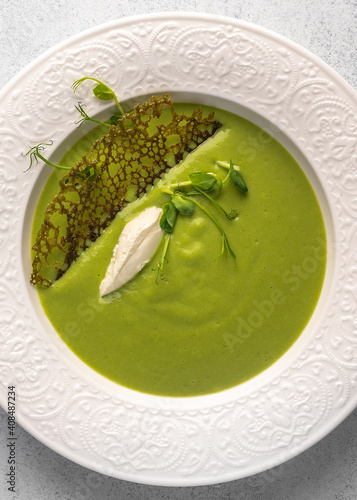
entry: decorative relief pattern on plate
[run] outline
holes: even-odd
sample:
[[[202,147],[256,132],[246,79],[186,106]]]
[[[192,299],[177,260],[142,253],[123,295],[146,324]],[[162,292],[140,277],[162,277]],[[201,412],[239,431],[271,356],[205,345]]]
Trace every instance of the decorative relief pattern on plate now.
[[[357,247],[357,145],[356,98],[351,89],[320,61],[301,48],[271,33],[233,20],[192,14],[177,16],[174,21],[164,14],[122,21],[90,31],[63,44],[33,64],[1,94],[0,131],[0,377],[2,402],[8,382],[16,385],[21,424],[40,439],[73,460],[117,477],[158,484],[199,484],[241,477],[279,463],[295,448],[304,449],[314,442],[314,437],[324,424],[327,432],[341,416],[346,416],[357,402]],[[160,398],[152,398],[152,403],[132,403],[96,386],[52,344],[41,323],[26,290],[27,276],[23,276],[22,236],[28,201],[38,174],[32,171],[23,176],[25,163],[21,156],[34,143],[53,138],[60,144],[74,128],[75,102],[88,100],[88,113],[95,112],[89,98],[90,89],[82,86],[75,97],[70,90],[72,82],[83,75],[100,77],[118,90],[123,99],[167,91],[186,91],[217,95],[249,107],[269,120],[272,127],[281,127],[306,154],[321,179],[334,215],[338,267],[334,287],[319,327],[290,367],[270,382],[257,386],[245,398],[220,394],[198,409]]]

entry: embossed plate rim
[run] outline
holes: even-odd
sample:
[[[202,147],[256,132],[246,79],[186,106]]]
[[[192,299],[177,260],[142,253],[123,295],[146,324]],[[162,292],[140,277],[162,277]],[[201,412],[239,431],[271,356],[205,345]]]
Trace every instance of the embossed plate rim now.
[[[155,470],[150,470],[149,466],[145,464],[145,457],[141,461],[132,459],[131,468],[125,470],[125,465],[120,463],[120,456],[115,461],[115,458],[107,459],[104,447],[99,452],[93,449],[93,443],[86,441],[85,436],[81,442],[82,448],[73,452],[73,444],[65,432],[70,433],[63,423],[66,417],[73,417],[68,407],[63,406],[68,413],[55,421],[59,426],[59,432],[53,441],[55,428],[46,435],[42,431],[48,425],[51,431],[51,417],[43,418],[40,413],[30,415],[21,409],[26,407],[26,395],[21,394],[21,385],[26,389],[26,373],[23,374],[24,380],[21,384],[21,377],[18,385],[20,392],[19,423],[35,437],[51,448],[70,459],[85,466],[103,473],[128,480],[150,484],[183,486],[216,483],[235,479],[256,473],[283,462],[309,447],[333,429],[354,409],[357,403],[357,392],[353,393],[352,383],[346,390],[344,405],[337,413],[328,415],[329,418],[313,428],[313,432],[306,431],[309,437],[301,440],[297,439],[295,445],[284,447],[282,443],[281,446],[270,450],[271,455],[260,454],[252,447],[249,452],[249,445],[246,450],[246,458],[251,452],[250,459],[254,458],[249,465],[238,465],[239,459],[233,467],[234,460],[229,456],[222,458],[223,454],[219,448],[218,442],[219,436],[215,437],[214,433],[221,431],[218,424],[224,425],[226,416],[238,409],[234,405],[248,407],[251,400],[263,401],[264,393],[269,389],[261,386],[238,400],[233,399],[230,404],[222,404],[212,403],[216,397],[193,398],[191,412],[186,404],[181,412],[174,402],[171,407],[170,398],[158,398],[164,406],[151,406],[145,403],[151,399],[155,401],[155,397],[144,398],[145,404],[139,404],[134,409],[131,402],[123,400],[119,401],[109,389],[107,394],[98,393],[97,387],[90,387],[86,382],[86,378],[81,379],[82,374],[77,374],[81,367],[61,366],[63,370],[62,374],[66,373],[69,379],[73,384],[79,386],[77,394],[70,393],[71,387],[65,387],[65,393],[74,407],[77,400],[85,393],[87,394],[87,404],[90,408],[89,400],[96,397],[98,402],[110,401],[119,419],[119,409],[123,410],[128,416],[132,412],[141,425],[155,425],[159,423],[178,428],[181,423],[182,456],[178,457],[175,465],[164,466],[159,464]],[[36,96],[31,94],[30,81],[37,75],[33,74],[38,67],[48,69],[47,62],[52,60],[54,65],[57,55],[67,52],[67,57],[76,58],[70,51],[81,47],[88,43],[101,44],[111,32],[119,31],[129,33],[127,44],[133,43],[134,31],[149,30],[149,25],[155,25],[155,29],[148,37],[147,44],[152,43],[158,33],[158,27],[169,26],[178,26],[183,32],[189,25],[192,32],[194,24],[199,29],[205,30],[214,28],[219,31],[217,27],[224,26],[230,33],[235,30],[246,36],[254,34],[258,43],[266,44],[271,58],[275,57],[273,48],[277,42],[285,53],[292,51],[304,58],[307,62],[317,66],[318,70],[327,74],[331,81],[332,86],[337,84],[339,90],[338,94],[343,91],[349,96],[353,95],[353,89],[336,73],[318,58],[301,47],[281,36],[257,26],[225,17],[213,16],[206,14],[178,12],[155,14],[126,18],[95,27],[71,38],[58,45],[41,56],[17,75],[2,91],[0,95],[0,101],[11,107],[7,94],[8,91],[12,100],[13,110],[19,111],[16,107],[16,100],[21,98],[21,92],[29,94],[28,109],[32,109],[35,102]],[[139,94],[140,88],[148,92],[154,91],[152,87],[158,92],[169,90],[171,84],[174,91],[189,91],[198,88],[204,93],[216,94],[220,84],[223,95],[234,100],[240,100],[233,95],[233,89],[228,90],[219,82],[214,87],[202,83],[199,78],[189,75],[188,80],[185,85],[175,82],[177,86],[169,82],[170,78],[163,84],[155,83],[155,71],[159,74],[164,70],[155,65],[157,60],[149,54],[148,46],[143,45],[140,47],[140,35],[137,35],[138,46],[142,51],[142,55],[145,59],[145,72],[150,74],[150,64],[152,67],[151,82],[148,76],[145,86],[142,82],[144,77],[138,80],[133,91],[130,86],[124,87],[123,94],[126,99]],[[22,229],[20,232],[19,227],[23,218],[31,188],[40,174],[33,171],[28,173],[28,185],[23,185],[24,193],[19,196],[21,203],[21,211],[16,212],[18,221],[17,231],[14,236],[10,238],[11,248],[16,248],[15,257],[11,257],[10,262],[14,258],[15,267],[22,261],[18,251],[21,246]],[[32,308],[27,297],[21,297],[21,291],[22,281],[15,276],[13,281],[5,276],[3,284],[11,293],[11,286],[20,299],[14,298],[14,304]],[[188,438],[191,427],[195,429],[198,435],[197,442],[205,448],[203,457],[200,464],[195,463],[195,453]],[[26,331],[24,347],[30,350],[30,342],[43,341],[39,333],[36,341],[36,329],[37,325],[36,318],[29,317],[28,329],[32,329],[33,337]],[[273,380],[268,386],[280,387],[287,380],[290,373],[296,368],[299,373],[299,368],[294,367],[287,373],[282,373]],[[65,357],[61,358],[61,347],[52,350],[52,346],[48,346],[47,355],[59,356],[58,366],[69,362]],[[2,367],[6,373],[1,378],[2,386],[1,398],[2,404],[5,408],[5,395],[4,391],[5,380],[10,380],[7,370],[6,362]],[[13,116],[5,116],[13,127],[11,131],[16,130],[17,126],[19,131],[22,126],[20,122],[13,123],[20,119],[14,113]],[[235,435],[238,431],[232,426],[229,436],[232,442],[237,441],[239,436]],[[67,116],[63,121],[73,126],[73,115],[67,110]],[[329,400],[326,395],[326,405],[333,404],[339,395],[334,393]],[[48,109],[56,115],[56,102],[55,97]],[[194,406],[193,400],[205,401],[201,410]],[[22,326],[20,312],[14,322],[18,329]],[[143,443],[130,443],[134,448],[138,445],[144,456],[145,452]],[[188,471],[183,467],[188,454],[191,464]],[[84,432],[80,424],[71,423],[77,430],[79,434]],[[35,127],[28,136],[27,140],[37,137]],[[37,409],[39,396],[33,399],[32,406]],[[5,259],[9,257],[5,252],[7,247],[0,248]],[[67,133],[67,129],[58,135],[63,139]],[[215,475],[216,466],[224,467]],[[81,418],[85,419],[86,413],[82,408]],[[331,389],[326,385],[323,389],[328,393]],[[150,415],[143,420],[141,418],[146,412]],[[42,426],[36,427],[36,421],[42,422]],[[48,392],[47,396],[49,400],[54,395]],[[212,68],[213,62],[209,60],[208,67]],[[200,431],[202,435],[203,442],[199,441]],[[7,140],[17,140],[9,135]],[[16,161],[20,160],[21,155],[17,154]],[[305,358],[303,353],[295,364],[301,359]],[[21,84],[22,78],[28,85]],[[264,115],[262,108],[256,108]],[[0,270],[0,279],[4,276]],[[85,407],[86,401],[81,401]],[[150,458],[156,458],[154,453]],[[221,463],[216,462],[220,457]],[[50,87],[50,80],[46,84]],[[98,457],[102,459],[98,464]],[[92,111],[89,105],[87,110]],[[2,132],[0,127],[0,140]],[[84,427],[88,432],[89,427]],[[337,101],[341,96],[337,95]],[[218,35],[224,36],[223,32]],[[48,127],[54,126],[49,123]],[[171,47],[175,44],[173,40]],[[59,386],[61,381],[57,380]],[[43,87],[42,92],[46,93]],[[69,82],[73,82],[73,77]],[[270,41],[271,46],[266,40]],[[290,437],[293,442],[293,436]],[[34,322],[35,326],[30,323]],[[28,411],[31,411],[31,406]]]

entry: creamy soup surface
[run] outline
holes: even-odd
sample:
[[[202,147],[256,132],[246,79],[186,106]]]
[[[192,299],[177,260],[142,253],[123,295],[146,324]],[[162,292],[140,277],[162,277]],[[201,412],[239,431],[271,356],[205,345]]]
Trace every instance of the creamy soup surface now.
[[[223,124],[213,137],[201,145],[143,197],[125,207],[105,232],[71,267],[51,288],[39,288],[38,293],[44,310],[58,334],[75,354],[97,372],[119,384],[141,392],[167,396],[192,396],[213,393],[238,385],[266,369],[287,351],[300,335],[313,313],[321,291],[326,265],[326,236],[323,218],[317,198],[305,174],[290,154],[275,140],[250,121],[214,107],[215,117]],[[171,198],[160,190],[162,184],[186,180],[191,171],[213,172],[225,178],[227,171],[215,166],[215,160],[231,160],[239,165],[249,189],[247,194],[240,193],[228,181],[217,200],[227,210],[236,209],[240,216],[231,222],[200,195],[199,201],[214,213],[225,231],[236,256],[236,261],[228,253],[217,259],[221,249],[221,235],[211,220],[198,208],[192,216],[179,216],[171,240],[162,278],[156,284],[156,271],[160,256],[160,248],[143,270],[117,292],[101,299],[99,289],[120,233],[125,224],[149,206],[161,206]],[[33,237],[42,221],[44,210],[58,190],[59,173],[54,170],[43,191],[34,218]],[[102,133],[97,128],[75,144],[62,160],[62,164],[74,165]],[[197,106],[189,104],[175,104],[175,110],[189,112]],[[214,109],[202,106],[207,112]]]

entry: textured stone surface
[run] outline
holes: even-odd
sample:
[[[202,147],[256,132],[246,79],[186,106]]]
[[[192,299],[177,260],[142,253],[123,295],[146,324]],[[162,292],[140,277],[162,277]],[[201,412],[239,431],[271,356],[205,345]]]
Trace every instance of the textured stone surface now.
[[[357,490],[356,465],[357,438],[356,434],[357,412],[355,411],[344,423],[325,439],[303,454],[276,468],[253,477],[216,486],[188,488],[164,488],[138,485],[106,477],[75,464],[51,451],[18,427],[17,431],[17,464],[18,468],[17,489],[19,499],[102,499],[170,498],[217,499],[280,499],[306,500],[355,499]],[[304,0],[298,3],[278,1],[247,1],[242,5],[232,2],[181,1],[180,10],[197,11],[214,14],[222,14],[253,22],[284,35],[310,50],[339,72],[350,84],[356,87],[357,74],[356,63],[354,1],[335,2],[324,0],[315,6]],[[44,51],[70,36],[95,25],[125,16],[151,12],[177,10],[176,4],[170,1],[157,1],[148,6],[140,0],[136,3],[90,0],[83,6],[80,2],[68,1],[48,2],[41,8],[33,1],[15,1],[0,7],[0,55],[2,62],[0,86],[4,85],[21,69]],[[0,498],[14,498],[6,490],[4,474],[6,470],[7,450],[5,442],[7,416],[1,409],[0,414]]]

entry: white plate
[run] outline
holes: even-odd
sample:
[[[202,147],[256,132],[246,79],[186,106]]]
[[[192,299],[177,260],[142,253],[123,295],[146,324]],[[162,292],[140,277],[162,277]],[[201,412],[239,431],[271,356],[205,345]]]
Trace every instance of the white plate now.
[[[357,406],[357,153],[356,94],[333,70],[307,51],[282,37],[255,26],[227,18],[188,13],[174,13],[128,18],[92,29],[61,44],[35,61],[17,76],[0,94],[0,197],[0,361],[1,405],[7,408],[7,385],[15,385],[17,397],[16,420],[36,438],[65,457],[99,472],[131,481],[162,485],[196,485],[227,481],[257,473],[295,456],[325,436]],[[54,161],[84,131],[76,129],[74,104],[79,100],[70,89],[72,82],[83,75],[97,76],[118,90],[122,100],[135,100],[140,96],[171,91],[175,98],[216,105],[238,113],[265,128],[290,150],[307,174],[319,198],[328,232],[328,268],[322,295],[311,321],[297,342],[280,360],[262,374],[235,388],[210,396],[181,399],[156,397],[129,390],[104,379],[77,359],[58,337],[42,312],[35,289],[28,284],[30,264],[29,240],[32,217],[38,196],[50,170],[47,166],[39,166],[24,174],[28,162],[20,155],[33,145],[54,138]],[[88,103],[87,113],[96,113],[98,106],[83,87],[79,98]],[[101,103],[101,111],[109,106]]]

